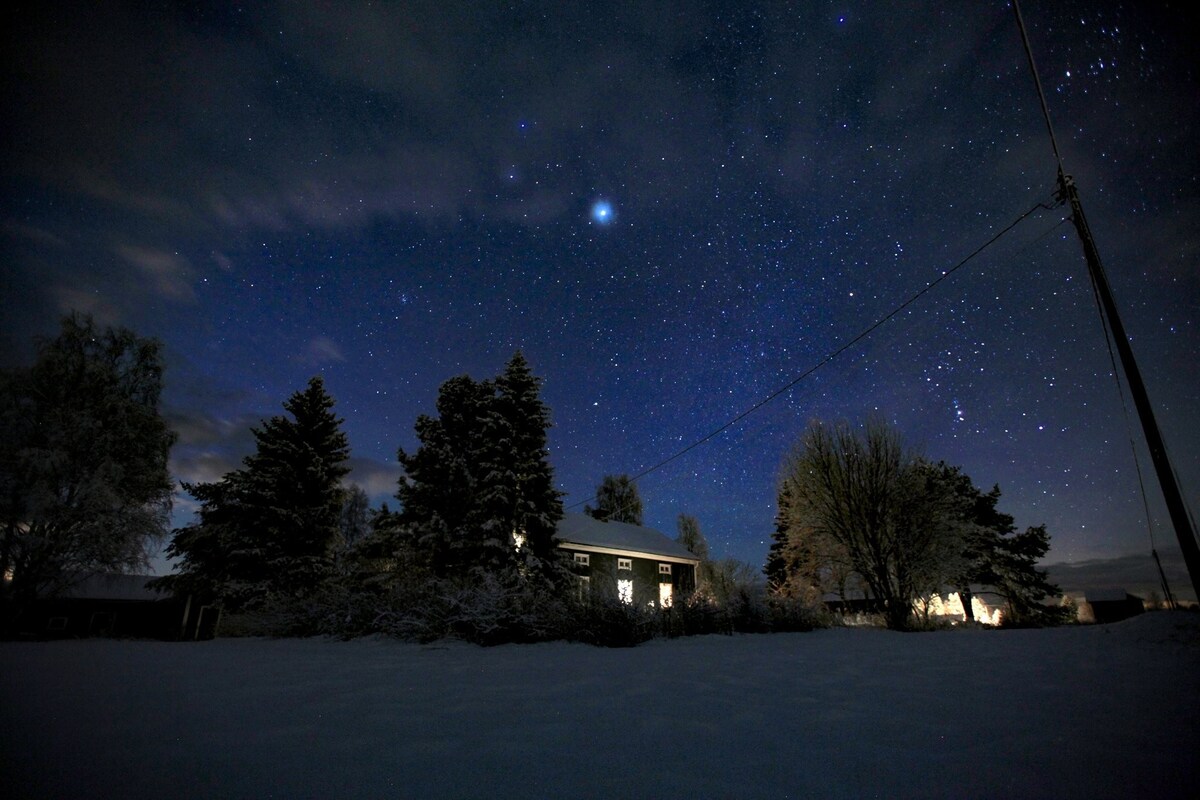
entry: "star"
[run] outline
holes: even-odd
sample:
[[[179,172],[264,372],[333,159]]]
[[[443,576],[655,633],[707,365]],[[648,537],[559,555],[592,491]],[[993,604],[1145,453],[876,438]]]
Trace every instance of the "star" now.
[[[601,225],[606,225],[612,222],[615,215],[611,203],[606,200],[598,200],[592,205],[591,212],[591,217],[594,222]]]

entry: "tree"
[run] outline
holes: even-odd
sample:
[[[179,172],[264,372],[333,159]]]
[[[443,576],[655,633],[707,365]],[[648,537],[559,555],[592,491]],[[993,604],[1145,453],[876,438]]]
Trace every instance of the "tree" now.
[[[643,505],[637,485],[625,474],[620,475],[606,475],[595,493],[596,507],[585,505],[585,513],[600,521],[615,521],[638,525],[643,525]]]
[[[452,378],[440,387],[436,417],[420,416],[415,426],[420,445],[412,455],[401,449],[398,457],[404,471],[396,495],[402,505],[396,521],[397,546],[414,550],[437,577],[462,577],[475,572],[551,575],[559,559],[553,536],[562,513],[561,494],[553,487],[553,473],[548,461],[546,432],[550,426],[549,412],[540,398],[540,383],[519,351],[509,361],[503,374],[494,380],[478,382],[467,376]]]
[[[181,561],[176,574],[155,581],[158,586],[177,591],[195,591],[221,599],[232,609],[254,606],[272,595],[295,598],[315,590],[331,573],[344,499],[341,480],[348,472],[349,444],[320,377],[313,377],[305,390],[296,393],[282,405],[291,416],[274,416],[252,431],[256,441],[256,452],[246,457],[242,468],[227,474],[217,483],[184,486],[202,503],[196,522],[177,531],[167,553]]]
[[[348,548],[352,547],[369,533],[371,512],[369,498],[365,490],[357,484],[352,483],[345,489],[345,498],[343,503],[339,520],[339,530],[343,547]]]
[[[501,517],[504,525],[522,540],[521,554],[531,557],[539,567],[545,568],[557,560],[558,550],[554,539],[558,522],[563,516],[562,493],[554,488],[553,470],[549,463],[547,432],[552,425],[549,410],[540,397],[541,380],[534,375],[522,353],[518,350],[509,361],[503,374],[496,380],[497,404],[501,417],[507,421],[510,438],[507,452],[511,459],[513,490],[510,503],[511,517]]]
[[[699,523],[696,518],[685,514],[680,514],[677,519],[677,529],[678,533],[676,541],[681,544],[691,553],[701,560],[697,568],[696,583],[696,592],[703,594],[707,593],[713,570],[708,543],[700,530]]]
[[[167,456],[175,438],[160,414],[163,368],[160,344],[123,328],[99,330],[90,316],[73,314],[63,319],[58,337],[38,342],[34,365],[0,372],[0,513],[3,525],[0,543],[0,570],[7,579],[0,583],[6,621],[10,624],[26,605],[39,597],[56,595],[92,573],[135,569],[147,563],[147,547],[165,533],[172,498]]]
[[[880,421],[870,420],[861,434],[844,423],[831,429],[814,421],[785,463],[783,480],[792,508],[792,525],[836,544],[882,610],[890,628],[906,628],[916,597],[933,589],[955,572],[961,552],[962,523],[961,501],[925,460],[905,448],[899,434]]]

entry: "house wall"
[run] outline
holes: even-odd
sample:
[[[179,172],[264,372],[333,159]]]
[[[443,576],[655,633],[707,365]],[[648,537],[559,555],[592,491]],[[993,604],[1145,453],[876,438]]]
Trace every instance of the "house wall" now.
[[[662,561],[654,558],[630,557],[632,570],[618,570],[618,559],[626,557],[605,553],[598,553],[568,548],[563,548],[569,561],[573,562],[575,553],[586,553],[589,557],[589,566],[573,565],[577,575],[589,577],[591,591],[601,596],[618,597],[618,580],[633,579],[633,602],[638,605],[657,604],[659,599],[659,584],[664,582],[672,585],[673,597],[677,599],[694,590],[695,586],[695,570],[693,565]],[[672,572],[670,576],[658,573],[660,563],[671,563]]]
[[[21,634],[37,638],[74,638],[97,637],[176,639],[181,637],[188,607],[186,600],[169,599],[156,601],[117,600],[98,598],[58,598],[41,600],[34,604],[19,623]]]

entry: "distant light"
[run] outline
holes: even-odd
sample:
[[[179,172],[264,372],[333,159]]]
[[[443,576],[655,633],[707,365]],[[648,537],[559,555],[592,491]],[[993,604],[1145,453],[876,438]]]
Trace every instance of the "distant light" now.
[[[611,204],[605,200],[601,200],[594,203],[591,210],[591,217],[594,222],[601,225],[606,225],[612,222],[614,218],[614,212]]]

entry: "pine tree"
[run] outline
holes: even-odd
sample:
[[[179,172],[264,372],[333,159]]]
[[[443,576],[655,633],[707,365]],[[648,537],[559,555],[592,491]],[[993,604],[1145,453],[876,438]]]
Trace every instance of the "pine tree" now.
[[[786,554],[789,542],[789,531],[790,495],[786,482],[782,482],[777,493],[777,512],[775,518],[775,529],[772,535],[772,542],[768,550],[767,559],[763,571],[767,579],[768,590],[774,593],[783,593],[789,577]]]
[[[400,546],[413,550],[427,568],[440,577],[462,574],[479,562],[479,531],[475,530],[479,451],[483,447],[481,415],[487,410],[491,388],[465,375],[447,380],[439,389],[436,418],[425,415],[418,417],[415,428],[420,445],[412,455],[399,449],[398,459],[403,469],[396,496],[402,505],[397,520]]]
[[[514,575],[533,566],[540,573],[552,574],[558,557],[553,536],[562,513],[561,494],[553,487],[553,473],[548,461],[546,432],[550,425],[549,412],[540,398],[540,381],[533,375],[523,356],[516,352],[499,378],[479,383],[464,375],[445,382],[439,392],[437,418],[422,416],[415,425],[421,445],[413,455],[400,450],[399,460],[404,470],[396,496],[403,504],[398,523],[408,547],[417,552],[434,574],[443,577],[464,576],[472,571]]]
[[[204,588],[235,609],[256,604],[272,593],[286,598],[302,596],[317,588],[331,573],[344,495],[340,480],[348,473],[349,444],[320,377],[313,377],[305,390],[295,393],[283,406],[292,417],[274,416],[253,432],[257,451],[244,459],[244,467],[224,476],[219,482],[186,487],[202,502],[198,522],[177,531],[168,553],[183,560],[179,573],[157,583],[177,591],[189,587]]]
[[[643,505],[637,485],[626,473],[621,475],[606,475],[595,493],[596,507],[585,505],[585,513],[601,521],[615,521],[638,525],[643,525]]]
[[[541,382],[532,372],[522,353],[518,350],[510,360],[504,372],[496,381],[498,406],[510,429],[515,493],[512,518],[505,520],[508,530],[523,539],[522,551],[534,558],[542,569],[552,568],[559,554],[554,538],[558,522],[563,517],[562,494],[554,486],[553,470],[549,462],[547,432],[551,425],[549,410],[540,397]]]
[[[965,522],[959,582],[962,600],[968,616],[972,616],[970,583],[990,585],[1004,598],[1006,606],[1005,619],[1012,625],[1054,623],[1060,615],[1041,605],[1041,600],[1059,593],[1059,588],[1049,582],[1045,571],[1037,569],[1036,564],[1049,550],[1049,536],[1044,525],[1030,528],[1017,534],[1013,516],[997,509],[1001,491],[997,484],[987,493],[982,493],[960,469],[939,464],[945,479],[961,499]]]

